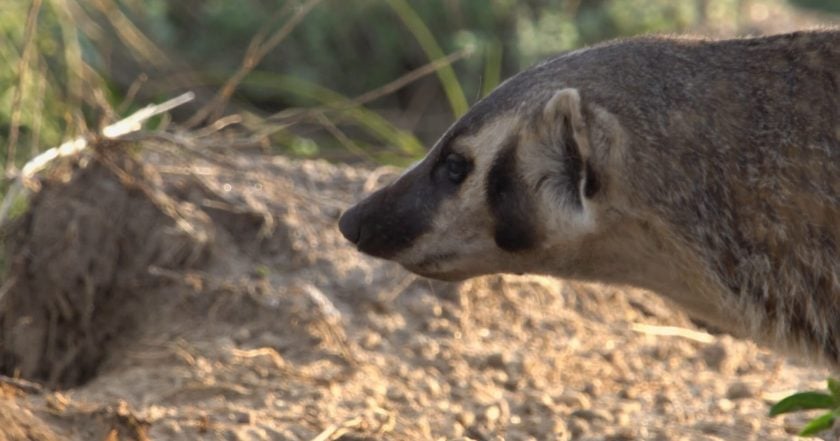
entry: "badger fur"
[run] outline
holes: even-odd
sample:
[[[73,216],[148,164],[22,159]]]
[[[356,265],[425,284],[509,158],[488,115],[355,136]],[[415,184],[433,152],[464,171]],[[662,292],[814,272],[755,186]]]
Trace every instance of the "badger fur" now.
[[[421,275],[450,281],[497,272],[546,274],[564,278],[638,286],[663,295],[695,317],[724,330],[783,349],[796,349],[840,367],[840,31],[824,30],[756,38],[715,41],[700,39],[649,37],[613,42],[558,56],[510,78],[453,124],[420,163],[343,214],[338,227],[362,252],[395,261]]]

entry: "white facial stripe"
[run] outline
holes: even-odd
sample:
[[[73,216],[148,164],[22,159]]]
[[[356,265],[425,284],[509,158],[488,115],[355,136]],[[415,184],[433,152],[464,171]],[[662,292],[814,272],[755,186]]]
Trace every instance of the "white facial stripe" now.
[[[463,145],[476,164],[476,170],[486,170],[486,168],[479,169],[479,165],[483,166],[491,163],[496,156],[497,152],[502,148],[504,143],[514,132],[517,128],[518,118],[511,116],[496,119],[486,124],[474,135],[462,137],[457,140],[457,145]]]
[[[450,265],[461,266],[468,262],[477,261],[477,255],[488,260],[497,249],[492,234],[492,222],[486,200],[486,189],[487,175],[497,154],[517,128],[518,119],[514,117],[501,117],[486,124],[476,133],[469,136],[462,136],[453,140],[453,150],[473,161],[473,169],[456,194],[441,201],[434,214],[431,231],[418,238],[412,247],[402,252],[397,260],[410,265],[427,260],[429,256],[457,254],[451,261],[440,262],[444,267]]]

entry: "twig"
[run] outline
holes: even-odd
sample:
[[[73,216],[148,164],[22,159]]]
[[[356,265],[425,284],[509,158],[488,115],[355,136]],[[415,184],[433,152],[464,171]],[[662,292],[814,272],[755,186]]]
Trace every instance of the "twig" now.
[[[342,320],[342,316],[340,312],[331,300],[319,289],[315,286],[309,283],[304,283],[301,288],[307,296],[315,305],[325,320],[332,322],[340,323]]]
[[[193,136],[184,136],[180,134],[161,131],[136,131],[117,137],[122,141],[138,142],[147,141],[154,141],[170,145],[215,164],[234,170],[239,167],[222,155],[208,151],[216,144],[205,142],[200,142]],[[231,140],[230,145],[237,145],[237,140]]]
[[[244,64],[248,58],[247,54],[253,54],[260,46],[264,44],[272,28],[295,7],[297,6],[298,0],[294,1],[288,1],[284,3],[283,7],[276,12],[271,18],[264,23],[253,37],[249,43],[249,45],[246,49],[246,57],[242,60]]]
[[[379,301],[383,304],[390,304],[394,302],[398,297],[401,294],[415,281],[417,280],[417,277],[411,273],[409,273],[394,286],[390,288],[383,294],[379,296]]]
[[[194,94],[190,91],[177,97],[156,105],[150,105],[115,123],[104,128],[101,134],[106,138],[116,138],[140,129],[143,122],[159,114],[164,113],[176,107],[184,104],[194,99]],[[27,162],[21,170],[20,177],[24,179],[29,179],[42,170],[52,161],[58,158],[73,155],[85,149],[88,144],[88,138],[81,137],[64,143],[57,147],[51,148]],[[0,211],[0,224],[2,224],[3,215]]]
[[[165,52],[158,47],[148,38],[143,33],[120,9],[120,7],[112,0],[95,0],[92,4],[104,15],[105,15],[120,39],[127,47],[132,49],[146,62],[157,68],[172,64]]]
[[[32,125],[32,134],[30,148],[30,157],[37,155],[40,151],[40,139],[43,121],[43,104],[45,101],[47,78],[46,68],[44,63],[39,63],[39,76],[37,86],[37,90],[35,98],[35,107],[34,111],[35,115]]]
[[[88,37],[92,41],[100,41],[109,37],[111,34],[105,31],[100,24],[95,21],[79,3],[79,0],[62,0],[63,4],[69,12],[72,19],[72,24]],[[109,49],[113,49],[111,46]]]
[[[475,50],[471,47],[467,47],[441,58],[439,58],[396,79],[378,88],[363,94],[350,101],[357,106],[364,104],[394,92],[419,79],[455,62],[470,56]]]
[[[116,138],[125,134],[139,130],[143,122],[155,116],[169,111],[193,100],[196,95],[192,92],[187,92],[183,94],[159,104],[150,105],[143,108],[126,118],[118,122],[106,127],[102,131],[102,135],[108,138]]]
[[[356,417],[344,421],[340,424],[332,424],[325,429],[318,435],[310,441],[330,441],[339,439],[354,429],[360,427],[364,422],[363,417]]]
[[[323,0],[307,0],[283,26],[268,39],[261,43],[262,34],[258,33],[254,38],[248,48],[239,69],[231,76],[220,90],[208,104],[201,109],[186,122],[186,127],[193,127],[209,119],[214,119],[218,118],[232,95],[241,82],[261,61],[265,56],[287,37],[314,7]]]
[[[21,390],[26,393],[35,394],[39,394],[44,392],[44,388],[41,384],[26,380],[18,378],[9,377],[4,375],[0,375],[0,383],[7,384]]]
[[[274,348],[268,347],[263,347],[252,349],[244,349],[232,348],[231,353],[236,357],[246,359],[250,359],[260,357],[264,357],[271,361],[271,362],[278,371],[283,374],[301,381],[313,382],[317,384],[326,384],[331,383],[329,379],[317,377],[304,372],[299,371],[290,366],[282,356]]]
[[[42,4],[42,0],[34,0],[30,7],[24,31],[23,46],[18,63],[18,86],[15,90],[12,99],[9,141],[7,149],[5,169],[9,175],[15,168],[15,155],[16,145],[19,137],[22,95],[26,77],[26,66],[33,39],[37,26],[37,21],[40,9]]]
[[[406,74],[380,87],[348,100],[341,100],[323,105],[309,108],[294,108],[283,110],[260,121],[267,124],[256,131],[259,137],[267,137],[297,123],[310,119],[322,120],[327,112],[341,112],[361,106],[402,88],[409,84],[435,72],[441,68],[469,56],[472,52],[472,48],[466,48],[441,58],[437,59]]]
[[[101,123],[98,125],[103,126],[107,123],[106,122],[118,120],[118,115],[108,101],[103,92],[103,88],[95,87],[91,87],[86,95],[91,102],[103,112],[100,118]],[[89,67],[86,64],[85,67]]]
[[[196,130],[192,135],[196,138],[200,138],[208,136],[218,132],[231,125],[241,124],[243,119],[241,115],[235,114],[233,115],[229,115],[225,117],[217,119],[210,125],[200,130]]]
[[[80,109],[82,101],[90,96],[84,92],[85,75],[81,46],[79,41],[78,30],[67,0],[55,0],[56,9],[61,15],[58,21],[60,26],[64,49],[63,52],[67,71],[65,84],[68,109]],[[80,113],[76,112],[75,117],[78,133],[87,132],[85,119]]]
[[[323,114],[319,114],[317,117],[318,122],[337,140],[350,152],[372,163],[376,163],[375,158],[372,157],[370,153],[361,148],[343,132],[328,118]]]
[[[630,328],[636,332],[649,335],[672,337],[679,337],[684,338],[701,343],[709,344],[718,340],[712,335],[704,332],[691,330],[689,329],[671,326],[661,326],[637,323],[633,323]]]
[[[148,80],[148,75],[141,73],[132,83],[128,89],[124,98],[115,111],[119,112],[123,112],[128,109],[128,105],[129,107],[133,101],[141,88]]]
[[[305,109],[289,109],[270,116],[266,121],[279,122],[284,122],[288,119],[290,124],[330,111],[339,111],[348,110],[368,103],[398,90],[420,79],[433,73],[442,68],[467,57],[473,52],[469,47],[435,60],[409,72],[394,80],[382,86],[346,101]]]
[[[300,287],[318,311],[319,315],[316,326],[323,335],[337,346],[344,358],[350,366],[357,367],[359,362],[352,349],[344,328],[342,315],[333,302],[319,289],[315,286],[309,283],[305,283]]]

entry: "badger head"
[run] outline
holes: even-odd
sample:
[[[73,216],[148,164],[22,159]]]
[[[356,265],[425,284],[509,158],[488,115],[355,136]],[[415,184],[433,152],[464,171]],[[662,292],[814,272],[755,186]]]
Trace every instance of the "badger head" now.
[[[594,154],[609,137],[593,133],[593,127],[603,127],[605,114],[585,105],[576,89],[563,87],[525,100],[513,93],[491,95],[478,103],[446,132],[423,160],[402,174],[396,181],[374,193],[345,212],[340,218],[339,227],[344,236],[366,254],[395,261],[416,274],[444,280],[456,280],[496,272],[563,274],[563,268],[573,268],[587,262],[587,239],[598,230],[604,208],[607,176],[603,163]]]

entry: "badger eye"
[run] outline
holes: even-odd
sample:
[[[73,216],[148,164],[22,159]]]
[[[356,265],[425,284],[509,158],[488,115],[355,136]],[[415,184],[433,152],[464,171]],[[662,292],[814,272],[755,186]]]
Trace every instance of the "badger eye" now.
[[[466,159],[462,156],[456,153],[450,153],[445,160],[445,165],[448,177],[452,182],[457,184],[462,182],[465,178],[469,171],[469,165]]]

